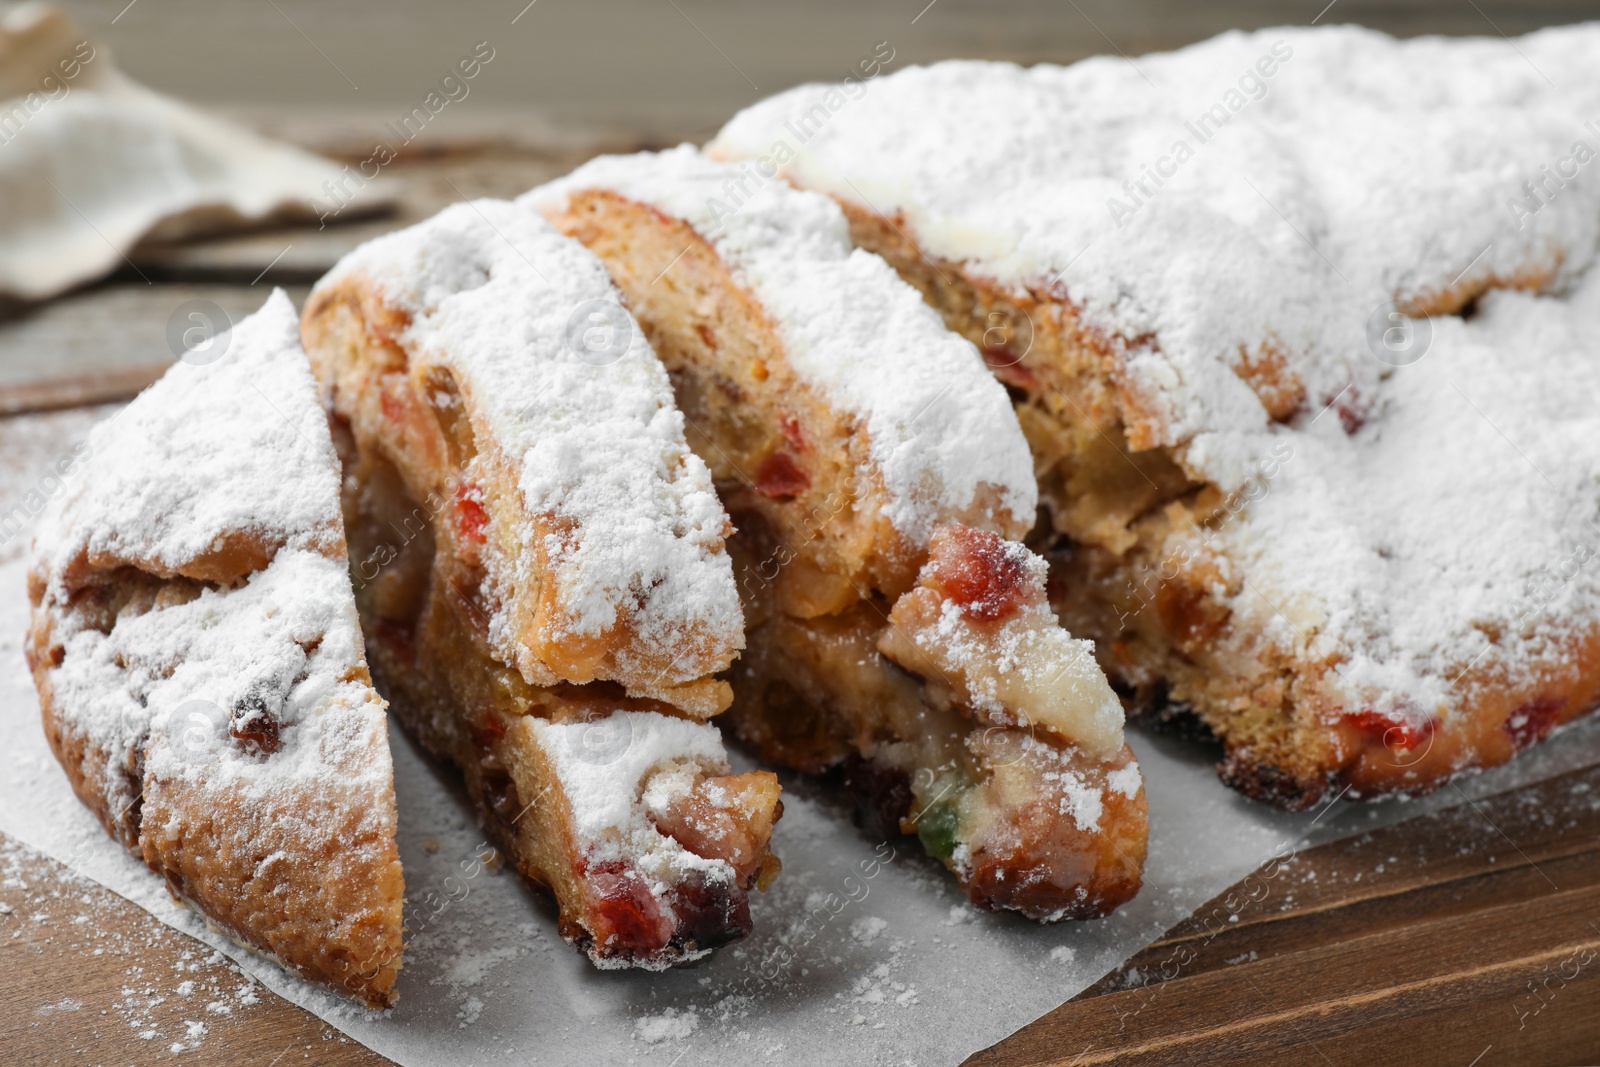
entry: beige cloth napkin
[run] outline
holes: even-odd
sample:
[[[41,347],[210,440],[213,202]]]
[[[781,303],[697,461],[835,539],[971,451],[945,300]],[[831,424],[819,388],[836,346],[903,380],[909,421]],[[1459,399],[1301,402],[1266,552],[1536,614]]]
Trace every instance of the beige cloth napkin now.
[[[43,299],[115,269],[135,244],[144,238],[174,239],[270,220],[316,218],[315,201],[329,197],[323,186],[341,173],[332,163],[210,116],[135,83],[115,67],[105,46],[94,43],[64,12],[39,2],[0,10],[0,294],[26,299]]]

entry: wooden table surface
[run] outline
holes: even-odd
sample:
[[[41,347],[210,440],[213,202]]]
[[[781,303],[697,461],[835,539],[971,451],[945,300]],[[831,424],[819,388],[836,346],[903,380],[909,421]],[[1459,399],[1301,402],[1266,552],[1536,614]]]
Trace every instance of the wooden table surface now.
[[[1257,872],[1075,999],[968,1062],[985,1067],[1119,1063],[1556,1065],[1600,1062],[1600,778],[1599,766],[1300,854]],[[368,1065],[389,1062],[243,977],[230,962],[56,863],[0,836],[0,1064],[153,1064]],[[387,181],[398,206],[385,216],[337,227],[266,231],[181,248],[142,248],[117,276],[46,305],[0,312],[0,416],[126,397],[159,374],[173,359],[164,337],[168,318],[185,300],[210,299],[236,320],[260,305],[270,285],[283,284],[297,301],[337,256],[363,238],[427,215],[464,196],[517,194],[615,141],[549,143],[500,137],[438,144],[392,167]],[[307,118],[296,127],[307,142],[337,145],[336,122]]]

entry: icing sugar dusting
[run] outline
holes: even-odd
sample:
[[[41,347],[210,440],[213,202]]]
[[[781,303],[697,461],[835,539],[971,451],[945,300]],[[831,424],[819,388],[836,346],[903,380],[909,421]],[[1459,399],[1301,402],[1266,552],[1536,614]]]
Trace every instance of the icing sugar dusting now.
[[[1574,635],[1592,630],[1600,597],[1600,471],[1593,454],[1600,421],[1591,398],[1600,394],[1600,362],[1594,358],[1593,338],[1600,332],[1600,274],[1593,274],[1567,299],[1503,292],[1487,295],[1473,319],[1436,318],[1433,345],[1424,360],[1395,371],[1384,383],[1381,414],[1352,438],[1327,421],[1296,435],[1295,451],[1266,494],[1220,531],[1214,546],[1230,564],[1223,574],[1232,610],[1283,649],[1335,657],[1337,671],[1328,677],[1351,710],[1368,708],[1417,724],[1432,716],[1447,718],[1457,692],[1533,677],[1561,662]]]
[[[1142,776],[1137,762],[1131,762],[1111,772],[1107,778],[1108,787],[1114,791],[1130,799],[1136,796],[1142,785]]]
[[[955,686],[960,699],[981,720],[1004,726],[1045,729],[1100,759],[1116,758],[1123,746],[1124,708],[1095,658],[1092,642],[1074,638],[1061,626],[1046,597],[1047,563],[1020,543],[1003,541],[996,536],[946,529],[934,537],[930,560],[919,576],[919,587],[901,598],[893,608],[879,646],[891,658],[919,674],[931,665],[936,681]],[[1019,598],[999,618],[971,616],[987,602],[971,596],[975,570],[989,589],[1008,587],[995,574],[1015,568],[1011,593]]]
[[[370,242],[345,257],[318,286],[325,289],[357,273],[381,286],[385,299],[412,315],[401,344],[453,369],[484,427],[516,467],[526,509],[555,518],[571,534],[543,539],[565,631],[586,636],[608,631],[625,618],[641,644],[656,650],[692,628],[731,650],[742,647],[742,619],[730,564],[722,548],[727,519],[703,463],[688,450],[667,375],[611,285],[603,267],[583,246],[560,235],[533,212],[504,201],[484,200],[450,207],[428,221]],[[575,321],[583,329],[591,310],[625,320],[625,334],[592,351],[568,342]],[[490,582],[502,590],[525,588],[530,576],[489,555]],[[506,663],[517,662],[513,636],[498,616],[490,634]]]
[[[671,888],[692,872],[712,881],[735,884],[737,875],[728,861],[701,857],[656,826],[674,804],[700,791],[715,802],[714,789],[697,788],[696,777],[730,773],[720,733],[715,727],[653,712],[618,711],[591,722],[552,723],[541,719],[528,720],[534,739],[553,768],[570,814],[575,848],[588,864],[621,859],[647,879],[658,898],[667,898]],[[708,947],[685,957],[693,959],[711,952]],[[613,965],[611,961],[592,957],[598,966]]]
[[[1192,446],[1184,458],[1198,475],[1231,490],[1272,443],[1268,413],[1242,375],[1244,366],[1284,361],[1303,385],[1312,414],[1355,383],[1343,402],[1359,412],[1373,404],[1380,368],[1367,354],[1368,316],[1383,303],[1548,270],[1560,289],[1592,262],[1600,220],[1600,180],[1563,182],[1557,195],[1529,201],[1527,187],[1594,134],[1584,124],[1600,115],[1600,91],[1591,75],[1600,24],[1546,30],[1518,40],[1425,38],[1402,41],[1359,28],[1278,29],[1228,34],[1174,53],[1140,58],[1101,57],[1063,68],[957,60],[881,77],[799,145],[793,132],[827,96],[829,86],[805,85],[757,104],[732,119],[709,149],[733,159],[768,156],[780,140],[798,154],[783,171],[800,185],[894,214],[923,249],[1005,287],[1047,292],[1075,303],[1090,326],[1108,336],[1137,409],[1123,413],[1158,445]]]
[[[270,548],[280,545],[331,554],[345,552],[338,500],[339,469],[306,358],[299,348],[297,315],[286,294],[276,289],[259,312],[232,328],[226,353],[213,364],[178,364],[118,414],[97,426],[90,434],[91,473],[41,517],[35,541],[41,567],[60,580],[81,565],[83,555],[129,560],[160,574],[180,573],[229,535],[246,534]]]
[[[945,669],[961,673],[974,709],[1003,722],[1016,718],[1060,732],[1085,749],[1109,758],[1121,750],[1125,710],[1095,659],[1092,642],[1073,638],[1059,623],[1047,604],[1029,604],[999,625],[975,626],[955,603],[946,600],[935,623],[915,639]]]
[[[79,727],[96,739],[120,741],[110,749],[113,765],[132,747],[141,746],[147,778],[244,787],[255,798],[283,789],[287,801],[311,779],[370,796],[389,789],[390,772],[382,703],[365,683],[348,678],[353,666],[363,662],[361,639],[344,560],[288,549],[241,587],[224,591],[206,589],[193,601],[120,618],[110,633],[68,624],[63,664],[52,675],[57,701]],[[281,750],[265,760],[249,753],[229,737],[227,713],[253,703],[266,707],[280,726]]]
[[[727,760],[717,728],[652,712],[618,712],[596,721],[557,724],[539,720],[533,723],[534,735],[553,764],[564,789],[577,832],[586,838],[597,838],[608,832],[632,827],[641,816],[641,790],[651,774],[683,762],[727,774]]]
[[[299,349],[297,315],[285,294],[276,290],[259,312],[237,325],[225,356],[210,366],[179,365],[89,436],[93,450],[77,489],[41,518],[37,572],[46,579],[46,610],[55,612],[65,658],[50,677],[61,712],[104,749],[111,767],[134,766],[134,751],[154,778],[246,782],[262,790],[289,787],[320,773],[343,775],[351,787],[390,788],[382,702],[351,673],[366,662],[348,577],[338,494],[338,463],[305,356]],[[126,561],[176,569],[238,532],[281,546],[268,565],[234,588],[197,588],[195,598],[136,614],[124,612],[106,633],[65,604],[85,547],[111,569]],[[248,754],[227,737],[227,712],[258,703],[283,726],[283,750],[266,761]]]
[[[877,256],[852,248],[843,214],[830,200],[771,179],[740,200],[728,190],[751,179],[744,167],[710,160],[685,144],[665,153],[594,159],[567,177],[528,194],[524,201],[542,208],[558,206],[570,193],[587,188],[608,188],[684,220],[714,245],[738,279],[756,295],[781,336],[792,368],[832,402],[860,417],[867,427],[873,461],[880,467],[891,498],[887,513],[897,529],[916,542],[924,543],[938,521],[959,515],[985,483],[1001,490],[1004,506],[1025,526],[1031,524],[1038,497],[1029,454],[1002,387],[992,379],[973,345],[946,330],[937,314]]]
[[[700,1020],[696,1011],[691,1008],[680,1013],[676,1008],[669,1007],[659,1014],[644,1014],[635,1020],[635,1037],[646,1044],[657,1044],[668,1040],[681,1041],[691,1036],[697,1028]]]

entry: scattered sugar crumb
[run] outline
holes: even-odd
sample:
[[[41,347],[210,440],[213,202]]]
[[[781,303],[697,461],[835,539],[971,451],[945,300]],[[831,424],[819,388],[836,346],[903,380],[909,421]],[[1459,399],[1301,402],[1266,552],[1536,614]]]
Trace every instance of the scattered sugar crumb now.
[[[852,1004],[874,1008],[890,1005],[904,1007],[920,1003],[915,987],[897,979],[896,975],[903,962],[904,951],[913,943],[902,940],[894,940],[888,943],[889,956],[855,979],[850,991]]]
[[[849,928],[850,935],[863,946],[870,946],[880,937],[888,927],[888,922],[880,917],[872,916],[858,919],[852,922]]]
[[[659,1015],[646,1015],[638,1017],[635,1022],[635,1037],[649,1044],[655,1044],[670,1040],[683,1040],[689,1037],[699,1025],[699,1017],[692,1008],[680,1013],[677,1009],[669,1007]]]
[[[184,1024],[187,1043],[183,1041],[174,1042],[169,1047],[169,1051],[175,1055],[198,1048],[207,1032],[207,1028],[204,1023],[186,1020]]]
[[[1065,964],[1071,964],[1075,959],[1075,950],[1067,946],[1057,946],[1051,950],[1049,956],[1052,961]]]
[[[43,1005],[35,1011],[37,1015],[46,1016],[61,1012],[73,1012],[81,1010],[83,1006],[82,1002],[69,997],[52,1004]]]
[[[199,1047],[208,1032],[206,1024],[190,1018],[201,1003],[212,1018],[232,1015],[259,1001],[256,984],[220,951],[194,948],[181,933],[164,926],[146,930],[123,930],[109,920],[113,904],[88,878],[70,869],[50,872],[48,878],[32,885],[18,876],[23,864],[36,858],[32,850],[16,844],[0,843],[0,884],[25,894],[2,906],[3,914],[50,928],[53,946],[65,953],[81,952],[122,967],[122,979],[101,1013],[108,1022],[121,1022],[131,1036],[179,1054]],[[69,997],[35,1008],[39,1017],[87,1010],[82,998]],[[169,986],[154,972],[168,966],[184,979]],[[62,914],[62,905],[72,906],[73,913]]]

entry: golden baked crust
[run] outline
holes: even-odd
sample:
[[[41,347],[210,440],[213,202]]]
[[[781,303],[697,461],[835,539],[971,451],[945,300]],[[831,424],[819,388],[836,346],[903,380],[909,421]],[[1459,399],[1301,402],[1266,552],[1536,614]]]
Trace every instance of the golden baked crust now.
[[[691,776],[673,791],[681,804],[705,810],[700,833],[663,817],[649,816],[642,835],[606,870],[596,871],[573,818],[567,787],[533,721],[577,726],[595,747],[591,771],[602,772],[623,755],[614,749],[636,743],[630,724],[615,725],[612,717],[653,716],[671,706],[627,695],[614,682],[537,687],[494,657],[486,642],[483,607],[472,601],[473,574],[438,548],[432,527],[409,545],[406,559],[382,570],[382,583],[363,583],[356,594],[369,630],[369,654],[376,676],[401,724],[430,751],[460,769],[485,827],[526,878],[551,892],[560,906],[561,935],[598,964],[655,967],[687,962],[750,931],[748,890],[768,885],[780,866],[767,847],[781,808],[777,779],[766,771],[731,776],[724,762],[681,754],[676,760]],[[360,450],[342,424],[338,433],[346,458],[346,509],[355,560],[374,560],[398,521],[428,510],[407,497],[400,477],[385,457]],[[643,854],[677,850],[727,866],[721,877],[707,877],[704,871],[681,871],[646,887],[634,875]],[[650,779],[641,777],[625,787],[642,796]]]
[[[392,797],[387,819],[375,821],[365,809],[302,798],[273,809],[241,791],[230,796],[178,780],[148,777],[133,767],[108,783],[108,754],[57,702],[46,663],[59,644],[51,615],[40,612],[30,633],[27,654],[38,687],[45,735],[76,794],[113,837],[164,879],[171,893],[235,941],[273,959],[309,981],[335,988],[376,1009],[394,1005],[400,964],[403,878],[393,835]]]
[[[318,374],[346,420],[367,440],[398,433],[391,450],[407,452],[411,496],[449,515],[452,538],[468,532],[466,550],[477,555],[497,554],[527,578],[497,605],[517,667],[536,684],[613,679],[639,695],[661,699],[696,717],[709,717],[727,706],[727,690],[708,675],[727,664],[737,647],[722,634],[683,632],[669,643],[649,639],[625,611],[599,633],[574,633],[558,600],[563,588],[550,567],[548,544],[571,538],[576,531],[561,516],[515,507],[498,523],[490,512],[480,521],[477,494],[520,502],[520,458],[509,454],[499,436],[472,422],[478,403],[459,369],[439,360],[410,359],[397,341],[411,321],[410,311],[386,301],[379,286],[359,274],[316,290],[304,313],[304,339]]]
[[[1600,634],[1577,632],[1566,635],[1551,652],[1560,666],[1531,679],[1480,667],[1476,685],[1462,692],[1447,725],[1417,728],[1373,712],[1347,714],[1342,699],[1323,681],[1339,660],[1336,648],[1319,657],[1286,657],[1265,644],[1251,626],[1236,625],[1199,557],[1190,564],[1181,539],[1170,535],[1119,559],[1092,547],[1076,546],[1053,555],[1055,603],[1064,623],[1076,632],[1097,635],[1108,674],[1124,685],[1135,715],[1155,717],[1177,713],[1197,717],[1226,747],[1218,773],[1227,784],[1256,799],[1295,810],[1311,807],[1335,792],[1353,799],[1429,792],[1468,766],[1493,767],[1600,705]]]
[[[1035,471],[1049,525],[1030,534],[1034,544],[1045,542],[1052,531],[1079,543],[1101,545],[1118,554],[1133,546],[1137,536],[1130,528],[1138,518],[1200,488],[1165,449],[1154,448],[1137,396],[1123,387],[1124,366],[1109,339],[1082,322],[1074,306],[1049,293],[1007,291],[962,269],[961,265],[926,257],[907,235],[905,218],[885,218],[859,205],[841,202],[853,242],[883,257],[938,310],[949,328],[974,342],[997,379],[1007,386],[1034,457]],[[1258,392],[1273,397],[1302,398],[1303,390],[1287,368],[1279,364],[1261,370]],[[1292,414],[1299,401],[1284,404]]]
[[[834,404],[790,365],[768,311],[694,226],[604,188],[576,190],[551,222],[604,259],[672,376],[675,394],[686,418],[688,440],[709,466],[730,509],[759,513],[770,524],[793,531],[792,554],[773,581],[786,610],[804,617],[841,610],[855,602],[864,587],[892,596],[909,588],[920,564],[921,548],[895,527],[886,514],[887,491],[860,418]],[[996,486],[986,486],[969,506],[953,517],[1017,534],[1026,529],[1033,516],[1009,513]],[[652,279],[671,262],[671,273],[656,285]]]

